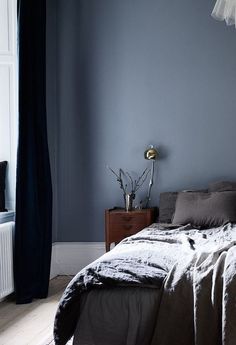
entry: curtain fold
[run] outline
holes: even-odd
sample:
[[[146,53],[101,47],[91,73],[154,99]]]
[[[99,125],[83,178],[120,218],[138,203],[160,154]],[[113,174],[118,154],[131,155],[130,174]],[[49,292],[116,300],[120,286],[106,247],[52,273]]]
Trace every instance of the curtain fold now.
[[[19,132],[17,162],[16,201],[16,216],[14,254],[14,268],[16,303],[29,303],[35,298],[47,298],[49,280],[51,255],[52,201],[52,189],[47,138],[46,99],[46,0],[18,0],[18,37],[19,71]]]

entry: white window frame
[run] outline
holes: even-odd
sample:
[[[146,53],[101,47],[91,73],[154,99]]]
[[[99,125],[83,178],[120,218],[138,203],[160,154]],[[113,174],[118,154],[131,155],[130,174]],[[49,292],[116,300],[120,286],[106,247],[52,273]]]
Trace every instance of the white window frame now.
[[[0,161],[7,160],[8,164],[6,180],[6,208],[13,211],[15,207],[16,167],[17,143],[18,119],[18,109],[17,102],[18,88],[17,65],[17,0],[0,0]]]

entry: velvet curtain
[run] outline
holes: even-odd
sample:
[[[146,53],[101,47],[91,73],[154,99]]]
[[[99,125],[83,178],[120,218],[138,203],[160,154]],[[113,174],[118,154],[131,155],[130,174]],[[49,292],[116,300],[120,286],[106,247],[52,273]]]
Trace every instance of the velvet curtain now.
[[[19,71],[19,132],[17,162],[16,203],[16,215],[14,261],[16,303],[29,303],[35,298],[47,298],[49,281],[51,254],[52,201],[52,191],[47,136],[46,109],[46,0],[18,0],[18,37]]]

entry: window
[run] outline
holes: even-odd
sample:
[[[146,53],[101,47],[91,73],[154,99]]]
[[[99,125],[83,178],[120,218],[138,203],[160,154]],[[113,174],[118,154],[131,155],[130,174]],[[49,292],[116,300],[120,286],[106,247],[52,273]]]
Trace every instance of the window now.
[[[16,170],[16,158],[17,136],[17,54],[17,37],[16,33],[17,27],[17,0],[0,0],[0,161],[4,160],[8,161],[8,165],[6,187],[6,209],[15,209],[15,192]]]

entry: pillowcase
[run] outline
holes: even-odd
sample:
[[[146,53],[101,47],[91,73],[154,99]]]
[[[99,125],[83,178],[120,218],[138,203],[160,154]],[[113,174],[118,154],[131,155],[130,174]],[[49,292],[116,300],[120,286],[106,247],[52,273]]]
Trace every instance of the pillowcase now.
[[[158,221],[161,223],[172,223],[172,221],[175,210],[176,201],[178,196],[178,192],[164,192],[160,194],[159,209],[159,217]],[[184,191],[185,193],[190,192],[200,192],[205,193],[209,191],[204,189],[202,190],[188,190]]]
[[[236,191],[236,182],[232,181],[217,181],[219,182],[214,182],[210,184],[209,185],[209,191],[212,192],[232,191]]]
[[[190,223],[194,226],[205,228],[215,227],[220,226],[229,222],[236,222],[236,191],[226,191],[228,192],[223,192],[201,193],[197,192],[179,193],[177,198],[175,211],[173,219],[173,223],[180,224],[186,224]]]
[[[178,195],[178,192],[164,192],[160,194],[159,209],[159,217],[158,221],[161,223],[171,223],[175,209],[176,200]]]
[[[5,161],[1,162],[0,163],[0,212],[2,212],[6,211],[5,206],[5,180],[6,172],[7,162]]]

